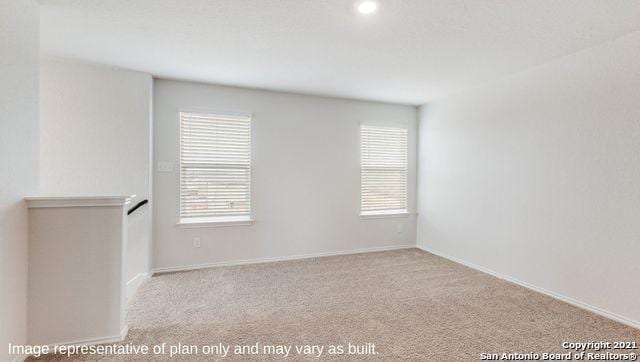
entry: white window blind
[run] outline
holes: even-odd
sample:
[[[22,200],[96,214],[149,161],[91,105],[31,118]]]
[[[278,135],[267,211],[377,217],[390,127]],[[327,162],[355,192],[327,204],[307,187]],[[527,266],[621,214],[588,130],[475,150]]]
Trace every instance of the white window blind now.
[[[361,126],[361,215],[407,213],[407,129],[366,126]]]
[[[193,222],[249,220],[251,211],[251,183],[251,138],[250,134],[251,120],[249,116],[241,116],[180,112],[180,212],[181,222]]]

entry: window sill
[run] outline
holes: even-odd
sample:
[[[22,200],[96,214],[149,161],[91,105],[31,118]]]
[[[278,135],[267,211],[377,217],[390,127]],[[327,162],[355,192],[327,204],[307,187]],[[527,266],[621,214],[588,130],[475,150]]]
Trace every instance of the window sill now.
[[[251,225],[255,222],[251,217],[247,216],[228,216],[224,217],[205,217],[201,218],[181,219],[177,225],[181,228],[193,228],[216,227],[239,226],[247,226]]]
[[[405,209],[398,210],[393,210],[377,211],[363,212],[359,215],[361,219],[370,219],[393,218],[404,218],[409,217],[410,213]]]

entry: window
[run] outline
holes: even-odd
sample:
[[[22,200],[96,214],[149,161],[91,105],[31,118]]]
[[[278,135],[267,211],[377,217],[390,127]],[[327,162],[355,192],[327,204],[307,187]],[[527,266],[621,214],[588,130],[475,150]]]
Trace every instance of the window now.
[[[180,224],[216,222],[250,222],[251,204],[251,143],[250,138],[251,116],[241,116],[218,114],[190,113],[180,112]]]
[[[407,129],[393,128],[366,126],[361,126],[361,215],[383,215],[407,213]]]

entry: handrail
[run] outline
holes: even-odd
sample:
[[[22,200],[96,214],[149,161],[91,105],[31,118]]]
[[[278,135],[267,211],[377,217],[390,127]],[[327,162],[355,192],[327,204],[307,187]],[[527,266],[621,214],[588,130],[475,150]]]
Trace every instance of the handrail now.
[[[148,199],[144,199],[128,210],[127,215],[129,215],[136,211],[139,208],[144,205],[148,203]]]

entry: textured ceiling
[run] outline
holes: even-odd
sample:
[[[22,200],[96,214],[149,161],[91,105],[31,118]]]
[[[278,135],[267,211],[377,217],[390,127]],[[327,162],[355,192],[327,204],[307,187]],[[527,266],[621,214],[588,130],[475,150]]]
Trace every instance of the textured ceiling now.
[[[41,0],[41,41],[44,55],[67,57],[142,71],[161,77],[351,98],[411,104],[418,104],[534,66],[640,29],[640,0],[380,0],[380,11],[373,16],[364,17],[353,12],[353,1],[345,0]]]

